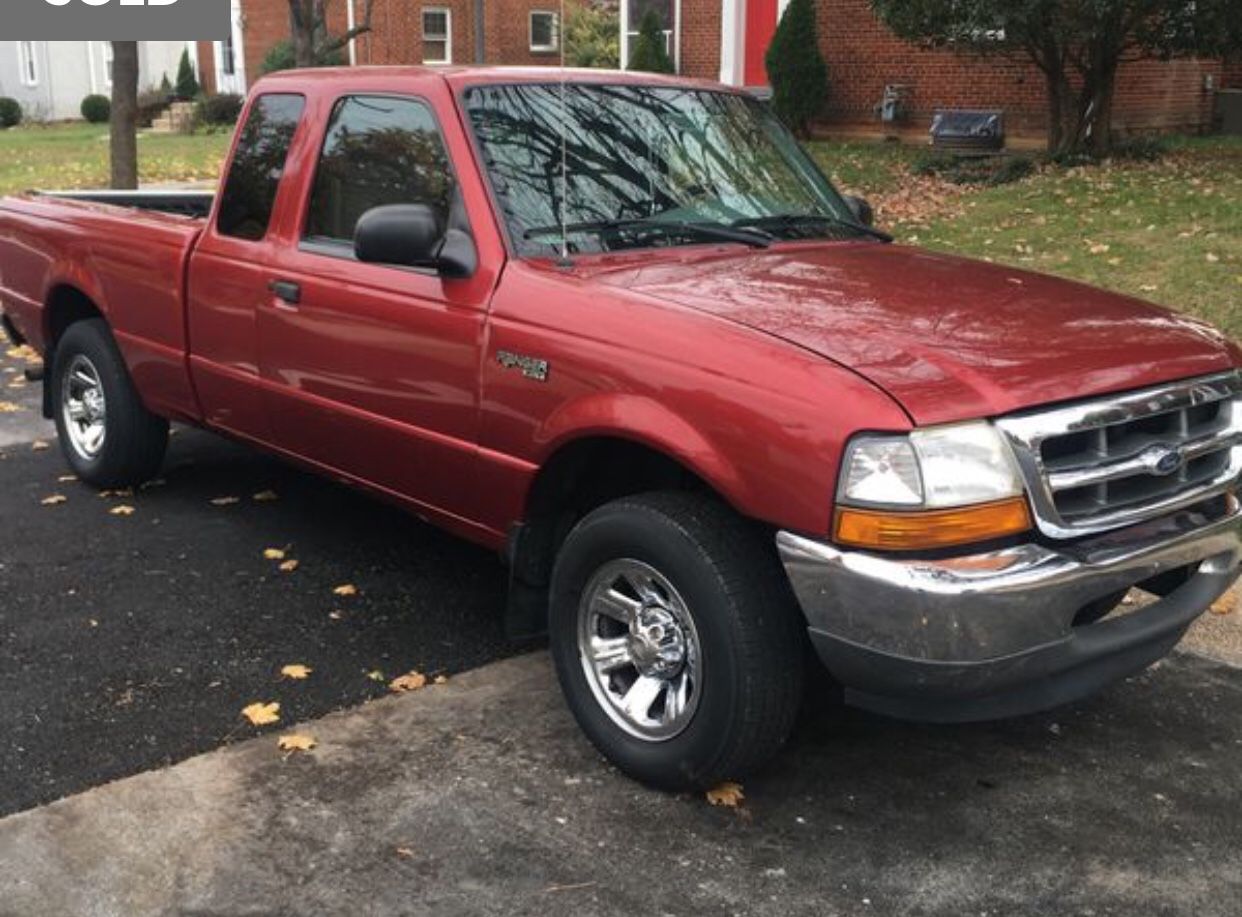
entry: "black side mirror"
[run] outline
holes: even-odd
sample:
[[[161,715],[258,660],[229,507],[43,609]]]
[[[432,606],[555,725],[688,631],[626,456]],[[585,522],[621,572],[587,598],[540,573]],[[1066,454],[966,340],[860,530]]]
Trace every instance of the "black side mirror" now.
[[[477,268],[477,250],[469,233],[455,228],[441,233],[439,222],[431,208],[425,205],[402,204],[376,207],[363,214],[356,227],[354,240],[356,257],[360,262],[434,269],[445,277],[462,278],[471,276]]]
[[[855,221],[861,225],[871,227],[874,223],[874,214],[873,209],[867,200],[861,197],[847,194],[844,198],[845,202],[852,213]]]

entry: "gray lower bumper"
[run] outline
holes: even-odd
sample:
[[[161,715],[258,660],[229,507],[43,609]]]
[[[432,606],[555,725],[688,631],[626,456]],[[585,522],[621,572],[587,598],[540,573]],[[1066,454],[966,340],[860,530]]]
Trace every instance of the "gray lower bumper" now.
[[[1030,712],[1073,700],[1145,667],[1169,652],[1189,625],[1237,578],[1241,551],[1238,502],[1231,497],[1210,509],[1191,510],[1091,539],[1052,547],[1031,543],[979,554],[936,560],[902,559],[848,551],[784,531],[777,536],[779,552],[804,612],[816,650],[855,704],[891,714],[941,721],[984,719]],[[1185,582],[1145,609],[1076,627],[1075,615],[1090,602],[1179,569],[1192,571]]]

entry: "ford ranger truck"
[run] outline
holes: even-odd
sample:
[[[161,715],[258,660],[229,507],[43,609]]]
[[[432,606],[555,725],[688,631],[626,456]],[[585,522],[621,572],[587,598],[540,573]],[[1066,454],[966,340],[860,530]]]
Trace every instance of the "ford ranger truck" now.
[[[792,729],[810,664],[827,668],[821,692],[890,716],[945,722],[1017,716],[1079,699],[1160,659],[1239,573],[1237,477],[1242,466],[1242,353],[1208,325],[1149,304],[1056,278],[897,245],[870,225],[866,204],[841,195],[761,102],[720,85],[636,73],[452,68],[359,68],[278,74],[259,81],[247,102],[218,193],[32,193],[0,201],[0,299],[9,333],[45,355],[44,404],[73,472],[98,487],[134,486],[158,472],[172,422],[199,425],[362,488],[504,556],[512,577],[507,621],[514,634],[545,631],[568,705],[591,741],[626,773],[663,788],[699,787],[743,776],[776,753]],[[1133,586],[1156,601],[1121,606]]]

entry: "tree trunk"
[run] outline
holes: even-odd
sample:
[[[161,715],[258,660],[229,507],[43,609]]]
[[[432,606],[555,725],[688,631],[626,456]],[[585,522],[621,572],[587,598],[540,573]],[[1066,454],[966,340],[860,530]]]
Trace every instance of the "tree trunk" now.
[[[306,68],[315,66],[315,38],[316,26],[313,0],[289,0],[291,41],[293,47],[295,66],[299,68]]]
[[[1091,95],[1092,121],[1090,128],[1087,147],[1095,158],[1104,158],[1112,152],[1112,118],[1117,66],[1117,61],[1105,62],[1094,75]]]
[[[137,141],[137,104],[139,73],[138,46],[137,41],[113,41],[113,55],[112,99],[110,125],[111,187],[118,190],[132,190],[138,188]]]

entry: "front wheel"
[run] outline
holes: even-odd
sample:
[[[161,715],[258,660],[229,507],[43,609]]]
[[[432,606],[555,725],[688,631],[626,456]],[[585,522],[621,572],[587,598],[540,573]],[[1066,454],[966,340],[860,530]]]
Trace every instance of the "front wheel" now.
[[[169,422],[149,412],[142,403],[105,321],[98,319],[79,321],[67,329],[56,346],[50,380],[57,432],[65,458],[81,480],[99,487],[118,487],[141,484],[157,473],[167,447]]]
[[[660,493],[618,500],[591,513],[574,528],[564,544],[553,574],[549,636],[560,683],[576,719],[596,747],[626,773],[644,782],[667,789],[703,788],[725,779],[740,779],[775,754],[789,735],[798,713],[804,671],[805,629],[774,552],[747,522],[710,497],[681,493]]]

